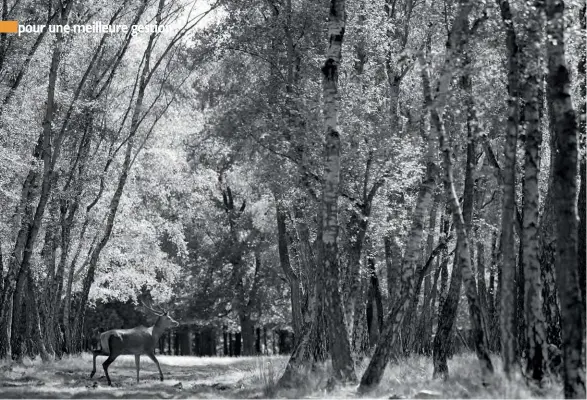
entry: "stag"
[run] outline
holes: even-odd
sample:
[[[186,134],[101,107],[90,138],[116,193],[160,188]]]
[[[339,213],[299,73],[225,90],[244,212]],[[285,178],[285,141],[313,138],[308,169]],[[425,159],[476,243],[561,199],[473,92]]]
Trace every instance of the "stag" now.
[[[140,356],[143,354],[147,355],[156,365],[158,369],[161,382],[164,378],[159,363],[155,355],[155,349],[162,334],[170,327],[176,327],[180,324],[170,316],[168,311],[163,310],[157,311],[140,301],[144,307],[158,316],[154,325],[149,327],[140,326],[130,329],[117,329],[106,331],[100,335],[100,340],[101,350],[93,350],[93,368],[90,378],[92,378],[96,372],[96,358],[101,355],[108,356],[107,360],[102,364],[109,385],[112,385],[108,372],[108,368],[115,360],[119,356],[124,354],[128,355],[131,354],[135,356],[136,375],[137,383],[139,382]]]

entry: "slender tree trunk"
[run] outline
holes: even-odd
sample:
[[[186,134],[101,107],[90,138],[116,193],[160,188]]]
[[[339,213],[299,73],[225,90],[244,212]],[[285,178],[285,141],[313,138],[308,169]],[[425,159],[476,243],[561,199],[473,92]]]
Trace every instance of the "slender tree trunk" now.
[[[29,330],[31,338],[35,343],[37,347],[38,353],[43,361],[46,362],[52,359],[52,355],[47,352],[44,338],[43,337],[44,330],[48,329],[52,329],[52,326],[48,326],[46,325],[42,328],[39,316],[39,303],[37,299],[37,295],[38,291],[35,287],[31,272],[29,271],[27,278],[27,285],[28,285],[26,297],[27,317],[30,321],[30,325],[31,329]]]
[[[501,270],[501,316],[500,320],[501,334],[501,351],[505,373],[509,377],[517,362],[517,355],[515,329],[516,324],[515,319],[516,302],[515,293],[515,272],[516,268],[515,253],[514,223],[516,203],[515,190],[516,152],[519,124],[518,84],[519,80],[518,47],[513,24],[513,19],[508,0],[498,0],[502,18],[506,28],[506,46],[508,54],[508,113],[506,142],[504,151],[505,157],[503,176],[503,198],[501,236],[502,261]]]
[[[280,263],[290,287],[291,293],[292,319],[292,324],[296,341],[301,337],[303,323],[302,306],[302,295],[300,283],[298,276],[291,266],[288,249],[287,231],[285,217],[278,200],[276,200],[276,209],[278,233],[278,247]]]
[[[491,346],[489,340],[489,332],[490,330],[488,322],[487,289],[486,280],[485,276],[486,274],[485,248],[484,247],[483,241],[479,240],[477,242],[477,282],[479,302],[481,313],[483,318],[485,322],[487,329],[486,335],[488,344],[488,349],[491,350]]]
[[[417,346],[421,352],[426,352],[430,345],[432,330],[431,318],[432,314],[431,305],[432,289],[431,272],[426,275],[424,283],[424,295],[423,304],[420,321],[418,323],[418,340]],[[435,197],[430,213],[429,220],[429,228],[426,247],[426,254],[428,258],[433,251],[434,239],[436,228],[437,210],[440,204],[441,197],[438,193]]]
[[[578,114],[579,124],[579,137],[580,159],[579,165],[580,185],[578,204],[579,221],[578,232],[578,250],[579,282],[586,283],[587,253],[587,244],[586,205],[587,201],[586,180],[586,170],[587,168],[585,151],[587,150],[586,144],[587,128],[587,98],[586,75],[586,66],[587,62],[586,57],[587,51],[584,39],[580,44],[579,54],[583,54],[579,58],[577,69],[580,92],[580,110]],[[582,32],[587,32],[587,2],[583,1],[579,16],[581,23],[581,28]],[[586,295],[587,285],[580,284],[582,296],[583,324],[583,337],[585,337],[585,325]]]
[[[397,239],[388,235],[384,236],[384,242],[387,276],[388,298],[389,307],[393,307],[396,305],[399,298],[399,286],[401,274],[402,259],[400,246],[397,243]]]
[[[557,240],[557,256],[555,260],[556,282],[561,305],[563,354],[563,375],[565,398],[585,398],[585,372],[582,360],[583,346],[582,300],[578,280],[578,247],[577,238],[578,218],[576,205],[577,185],[577,122],[570,95],[570,78],[565,59],[564,24],[564,2],[560,0],[546,0],[547,25],[548,83],[548,96],[553,105],[556,137],[556,143],[554,192]]]
[[[487,320],[489,328],[489,342],[490,350],[496,351],[497,331],[499,330],[497,320],[497,313],[496,304],[497,300],[496,285],[497,255],[497,251],[496,249],[499,238],[498,232],[494,231],[492,235],[491,248],[491,259],[489,269],[489,282],[487,290]]]
[[[383,324],[384,313],[383,308],[383,301],[378,277],[375,266],[375,262],[373,258],[369,258],[367,263],[370,276],[370,285],[368,293],[367,319],[369,339],[370,346],[373,347],[377,343]],[[373,315],[373,305],[375,305],[376,315]],[[369,319],[369,309],[371,309],[371,316]]]
[[[361,264],[362,253],[368,224],[366,219],[362,212],[353,211],[350,220],[350,229],[351,235],[349,253],[348,273],[342,284],[343,290],[343,299],[347,300],[345,309],[346,321],[350,335],[352,353],[358,355],[363,354],[366,349],[364,345],[366,344],[362,335],[364,326],[362,319],[365,308],[365,288],[368,283]]]
[[[440,268],[440,285],[438,299],[438,306],[437,315],[440,316],[442,308],[447,297],[448,273],[448,265],[449,261],[448,249],[444,249],[442,254],[442,258]],[[449,232],[450,228],[450,210],[447,203],[445,209],[441,218],[441,224],[443,232],[444,238],[448,237]]]
[[[554,267],[556,250],[556,222],[554,200],[554,162],[556,137],[554,131],[554,111],[550,99],[547,100],[551,134],[550,147],[551,151],[548,189],[544,201],[544,206],[539,228],[539,244],[541,271],[543,307],[543,313],[545,318],[547,343],[560,347],[561,345],[561,323],[559,302],[556,288]]]
[[[540,157],[542,138],[540,108],[542,76],[542,64],[540,54],[535,50],[534,54],[530,53],[525,63],[526,68],[525,99],[525,112],[526,130],[524,176],[523,187],[523,233],[520,244],[523,248],[521,261],[523,268],[525,331],[527,351],[526,362],[526,374],[537,382],[541,382],[544,375],[546,348],[546,336],[544,318],[542,311],[542,285],[540,272],[538,228],[539,208],[539,195],[538,178],[540,170]],[[529,19],[527,40],[531,49],[537,49],[541,48],[542,42],[543,16],[540,9]]]
[[[56,217],[57,213],[57,199],[53,198],[50,206],[51,218],[47,224],[45,235],[45,239],[42,254],[44,260],[47,267],[47,275],[42,293],[43,297],[39,305],[39,316],[43,326],[44,340],[48,352],[52,357],[54,353],[53,347],[56,343],[55,330],[55,325],[53,305],[56,296],[55,289],[53,284],[56,279],[55,271],[56,265],[56,253],[58,245],[57,241],[58,229]]]
[[[4,280],[3,282],[4,270],[4,266],[2,249],[2,245],[0,242],[0,292],[3,292]]]

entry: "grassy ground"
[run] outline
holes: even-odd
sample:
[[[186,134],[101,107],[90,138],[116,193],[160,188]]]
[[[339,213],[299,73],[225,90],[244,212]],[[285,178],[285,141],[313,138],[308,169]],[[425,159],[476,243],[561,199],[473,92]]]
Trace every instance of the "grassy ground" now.
[[[39,361],[26,361],[24,365],[0,364],[0,398],[267,398],[349,398],[358,397],[355,386],[340,387],[330,391],[326,391],[327,373],[316,371],[307,377],[305,385],[291,389],[277,389],[275,385],[287,362],[287,357],[251,357],[229,358],[212,357],[211,358],[158,356],[166,381],[159,382],[156,366],[146,357],[141,358],[141,381],[137,384],[135,379],[134,358],[130,356],[119,357],[109,370],[114,386],[108,387],[101,367],[105,357],[98,357],[98,371],[94,379],[88,379],[93,365],[91,355],[85,355],[63,359],[52,363],[44,364]],[[381,385],[375,390],[364,397],[373,398],[402,398],[427,397],[450,398],[563,398],[562,388],[558,382],[548,381],[541,390],[529,388],[521,378],[509,382],[498,372],[487,387],[481,385],[478,367],[474,355],[454,356],[449,362],[451,377],[445,382],[432,379],[431,360],[423,357],[412,357],[388,368]],[[366,364],[356,367],[359,374],[365,369]],[[499,369],[499,360],[495,359],[496,365]]]

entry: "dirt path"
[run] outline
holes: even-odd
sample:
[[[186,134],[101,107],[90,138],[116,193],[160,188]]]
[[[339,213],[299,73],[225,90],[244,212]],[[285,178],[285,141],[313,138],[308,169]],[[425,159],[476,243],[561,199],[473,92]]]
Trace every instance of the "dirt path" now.
[[[121,356],[108,368],[113,384],[112,388],[108,386],[101,367],[104,357],[99,357],[97,361],[97,373],[93,379],[88,378],[92,368],[92,357],[85,353],[82,357],[73,357],[47,364],[35,361],[19,365],[0,365],[0,398],[200,398],[264,398],[263,389],[275,370],[280,369],[287,360],[283,357],[260,358],[254,357],[228,358],[207,358],[162,356],[158,357],[165,379],[161,382],[155,365],[146,357],[141,357],[140,381],[137,385],[133,356]]]

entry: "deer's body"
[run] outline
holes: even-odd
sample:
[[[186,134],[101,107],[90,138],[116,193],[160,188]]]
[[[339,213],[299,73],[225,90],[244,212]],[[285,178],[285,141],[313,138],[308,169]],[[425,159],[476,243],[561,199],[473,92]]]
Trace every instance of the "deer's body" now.
[[[156,364],[159,371],[161,381],[163,381],[163,375],[157,359],[155,356],[155,349],[160,337],[168,327],[178,326],[177,321],[173,320],[167,313],[159,315],[155,325],[148,327],[140,326],[130,329],[116,329],[105,332],[100,335],[100,341],[101,349],[93,351],[93,368],[90,378],[93,377],[96,371],[96,358],[100,355],[108,356],[108,358],[103,364],[104,371],[109,385],[111,385],[111,381],[108,372],[109,365],[120,355],[135,355],[135,361],[137,376],[137,382],[139,381],[140,355],[146,355]]]
[[[153,335],[154,326],[150,327],[139,326],[131,329],[116,329],[105,332],[100,335],[100,341],[101,349],[108,354],[110,353],[109,345],[109,341],[112,336],[123,344],[122,354],[146,354],[156,347],[159,337]]]

